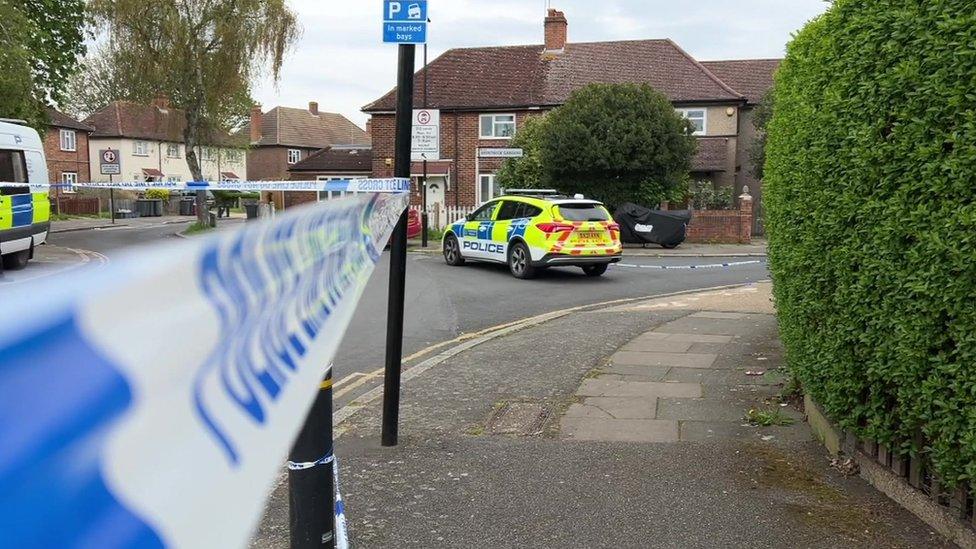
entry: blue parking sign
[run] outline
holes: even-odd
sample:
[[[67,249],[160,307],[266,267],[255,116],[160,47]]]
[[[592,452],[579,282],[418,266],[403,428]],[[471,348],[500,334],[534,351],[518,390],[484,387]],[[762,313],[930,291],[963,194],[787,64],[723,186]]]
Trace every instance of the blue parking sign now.
[[[428,13],[427,8],[427,0],[384,0],[383,11],[383,41],[387,43],[412,44],[422,44],[426,42]]]

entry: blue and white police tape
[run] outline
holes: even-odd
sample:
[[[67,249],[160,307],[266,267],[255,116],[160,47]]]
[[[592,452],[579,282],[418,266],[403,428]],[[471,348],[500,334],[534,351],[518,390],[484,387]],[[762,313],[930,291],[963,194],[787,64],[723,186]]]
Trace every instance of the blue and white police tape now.
[[[729,262],[706,264],[678,265],[649,265],[621,263],[613,264],[614,267],[647,269],[670,270],[704,269],[721,268],[760,264],[767,262],[764,260],[749,260],[747,261]]]
[[[161,181],[80,182],[69,185],[61,183],[31,184],[25,183],[0,182],[0,186],[29,186],[32,192],[47,192],[51,189],[62,188],[85,189],[116,189],[142,191],[154,189],[176,191],[238,191],[247,192],[270,191],[334,191],[350,193],[373,192],[408,192],[410,188],[410,180],[405,178],[388,178],[386,179],[348,179],[325,181],[199,181],[195,182]]]
[[[335,493],[335,529],[336,549],[348,549],[348,539],[347,522],[345,513],[344,502],[342,498],[340,489],[338,460],[333,458],[332,462]]]
[[[408,195],[371,193],[287,211],[273,222],[257,222],[238,231],[136,252],[98,271],[77,272],[4,295],[0,317],[0,547],[243,547],[261,514],[266,496],[317,392],[369,276],[408,202]]]

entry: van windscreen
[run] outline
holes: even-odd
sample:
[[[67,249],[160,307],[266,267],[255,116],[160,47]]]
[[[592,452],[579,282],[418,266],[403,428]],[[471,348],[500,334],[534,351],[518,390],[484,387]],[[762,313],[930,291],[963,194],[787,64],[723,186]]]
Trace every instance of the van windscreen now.
[[[30,187],[25,187],[4,186],[3,183],[28,183],[24,153],[18,150],[0,150],[0,195],[30,194]]]

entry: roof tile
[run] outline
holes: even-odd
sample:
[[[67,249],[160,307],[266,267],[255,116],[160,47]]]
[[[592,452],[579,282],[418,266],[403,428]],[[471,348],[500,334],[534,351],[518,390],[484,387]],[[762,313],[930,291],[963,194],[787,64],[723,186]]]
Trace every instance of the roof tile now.
[[[746,97],[749,104],[757,104],[772,86],[774,73],[781,63],[782,59],[748,59],[746,60],[705,61],[701,64],[737,91]]]
[[[261,139],[253,144],[257,146],[272,146],[277,145],[319,149],[337,144],[354,144],[361,145],[371,143],[367,133],[341,114],[320,111],[317,115],[305,109],[278,106],[262,115]],[[239,131],[244,135],[250,135],[250,122]]]

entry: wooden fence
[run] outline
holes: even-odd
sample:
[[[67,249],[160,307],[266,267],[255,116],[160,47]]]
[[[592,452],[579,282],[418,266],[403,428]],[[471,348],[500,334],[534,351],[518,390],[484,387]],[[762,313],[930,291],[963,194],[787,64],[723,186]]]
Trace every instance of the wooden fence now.
[[[57,214],[70,215],[98,215],[100,211],[99,199],[92,197],[74,197],[70,198],[60,197],[51,201],[53,206],[52,211]]]

